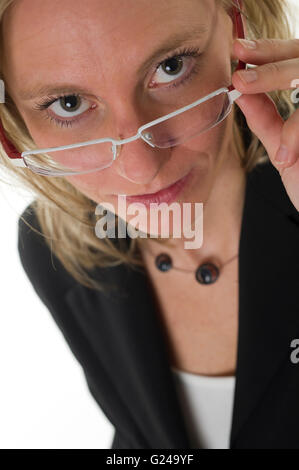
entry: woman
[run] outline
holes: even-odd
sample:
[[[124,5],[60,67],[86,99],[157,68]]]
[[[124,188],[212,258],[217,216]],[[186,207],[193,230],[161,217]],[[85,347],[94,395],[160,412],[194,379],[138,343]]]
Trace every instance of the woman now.
[[[1,106],[2,138],[2,163],[11,174],[37,194],[34,203],[23,213],[19,223],[19,248],[22,264],[38,295],[49,309],[85,373],[89,389],[116,430],[111,448],[299,448],[298,422],[299,418],[298,394],[299,370],[290,341],[299,337],[298,308],[299,163],[297,150],[299,117],[289,93],[299,75],[299,44],[290,36],[284,0],[243,1],[217,0],[88,1],[18,0],[1,0],[2,36],[1,75],[6,87],[5,104]],[[147,226],[150,202],[203,203],[203,242],[199,249],[185,249],[186,236],[162,238],[160,224],[154,234]],[[101,238],[95,234],[97,207],[107,207],[129,226],[134,226],[130,212],[120,215],[117,203],[119,195],[128,195],[127,202],[143,202],[148,209],[138,228],[151,237]],[[145,128],[141,139],[130,140],[142,126],[211,94],[210,99],[170,120]],[[47,149],[96,139],[105,139],[87,147],[64,148],[59,154]],[[240,8],[248,42],[240,42]],[[258,66],[254,69],[241,70],[243,62]],[[29,168],[17,168],[11,157],[15,158]],[[5,137],[16,147],[12,152],[5,143]],[[110,147],[118,139],[123,145]]]

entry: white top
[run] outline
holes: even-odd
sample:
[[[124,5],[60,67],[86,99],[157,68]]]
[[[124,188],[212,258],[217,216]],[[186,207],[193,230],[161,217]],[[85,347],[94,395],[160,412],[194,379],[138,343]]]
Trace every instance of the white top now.
[[[229,449],[229,442],[231,426],[233,400],[235,381],[235,376],[214,377],[188,373],[171,367],[174,374],[175,382],[177,387],[179,398],[182,404],[182,409],[188,431],[193,442],[194,448],[211,449]]]

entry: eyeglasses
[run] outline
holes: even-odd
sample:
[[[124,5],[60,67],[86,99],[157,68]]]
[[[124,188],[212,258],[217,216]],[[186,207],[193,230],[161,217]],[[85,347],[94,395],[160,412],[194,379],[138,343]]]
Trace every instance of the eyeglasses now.
[[[122,145],[142,139],[145,143],[154,148],[156,147],[162,149],[177,146],[213,128],[223,121],[231,112],[234,101],[242,95],[231,85],[227,87],[222,87],[208,95],[148,123],[141,126],[135,135],[126,139],[119,140],[112,138],[89,138],[93,137],[99,137],[99,122],[82,126],[79,131],[77,126],[58,130],[55,135],[55,143],[59,145],[27,150],[20,153],[7,138],[0,120],[0,137],[3,147],[14,166],[28,168],[36,174],[47,176],[79,175],[102,170],[112,165],[113,161],[119,156]],[[239,0],[235,0],[235,6],[233,11],[238,37],[244,39],[244,28],[240,10]],[[107,124],[101,128],[101,132],[106,135],[113,129]],[[184,100],[191,98],[195,90],[184,93]],[[237,70],[246,68],[246,63],[239,61]]]

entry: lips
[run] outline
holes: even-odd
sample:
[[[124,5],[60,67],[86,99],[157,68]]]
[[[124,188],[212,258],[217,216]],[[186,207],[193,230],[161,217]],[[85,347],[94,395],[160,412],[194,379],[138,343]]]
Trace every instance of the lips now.
[[[174,201],[186,185],[189,180],[191,175],[191,170],[189,173],[182,178],[171,185],[155,193],[147,194],[132,196],[126,196],[126,200],[130,203],[141,202],[147,206],[152,203],[156,203],[159,204],[163,202],[170,203]]]

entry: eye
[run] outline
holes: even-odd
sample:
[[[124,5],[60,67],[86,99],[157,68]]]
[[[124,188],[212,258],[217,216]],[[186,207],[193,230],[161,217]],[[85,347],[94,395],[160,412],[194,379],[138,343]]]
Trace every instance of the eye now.
[[[61,126],[66,125],[72,125],[72,123],[81,120],[77,116],[83,115],[88,110],[96,108],[96,104],[92,104],[86,99],[77,94],[72,94],[70,95],[65,95],[57,97],[47,97],[42,103],[37,103],[34,109],[41,110],[47,110],[47,114],[46,117],[52,119],[60,124]],[[68,118],[77,118],[70,121]]]
[[[62,117],[74,117],[81,114],[89,108],[88,102],[84,102],[80,96],[76,95],[70,95],[64,96],[59,98],[58,100],[53,103],[52,107],[49,107],[57,116]]]
[[[150,83],[150,87],[156,86],[156,85],[161,83],[168,84],[173,82],[178,79],[183,78],[183,83],[185,78],[189,77],[195,67],[192,67],[192,63],[196,62],[195,58],[202,56],[198,48],[186,48],[181,51],[178,51],[176,54],[166,58],[156,66],[156,72],[153,78]]]

